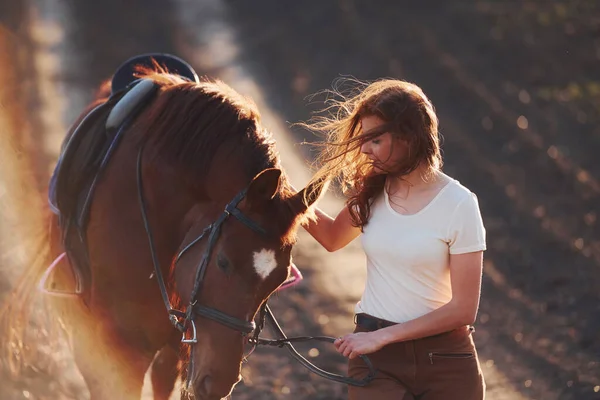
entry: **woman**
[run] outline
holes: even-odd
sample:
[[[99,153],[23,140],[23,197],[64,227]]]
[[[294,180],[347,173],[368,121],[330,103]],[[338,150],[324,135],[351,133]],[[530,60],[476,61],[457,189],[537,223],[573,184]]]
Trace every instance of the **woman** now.
[[[328,140],[321,155],[322,166],[316,178],[339,178],[348,197],[346,205],[334,219],[317,209],[316,218],[306,226],[307,231],[329,251],[339,250],[360,235],[367,260],[367,278],[365,290],[356,307],[355,332],[335,340],[336,349],[349,359],[349,375],[357,378],[365,376],[368,370],[358,356],[366,353],[379,371],[375,380],[365,388],[349,387],[350,400],[418,399],[423,400],[451,399],[472,400],[484,399],[485,385],[471,334],[479,303],[485,232],[476,196],[457,181],[442,172],[437,118],[432,105],[419,86],[399,80],[380,80],[369,85],[351,98],[343,98],[328,109],[330,115],[303,126],[328,134]]]

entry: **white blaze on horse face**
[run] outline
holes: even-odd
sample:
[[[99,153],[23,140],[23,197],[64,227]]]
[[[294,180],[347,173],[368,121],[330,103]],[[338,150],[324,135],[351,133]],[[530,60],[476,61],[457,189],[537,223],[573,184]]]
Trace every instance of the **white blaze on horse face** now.
[[[258,252],[254,252],[253,256],[254,266],[257,273],[260,277],[264,279],[276,268],[277,264],[275,258],[275,252],[272,250],[263,249]]]

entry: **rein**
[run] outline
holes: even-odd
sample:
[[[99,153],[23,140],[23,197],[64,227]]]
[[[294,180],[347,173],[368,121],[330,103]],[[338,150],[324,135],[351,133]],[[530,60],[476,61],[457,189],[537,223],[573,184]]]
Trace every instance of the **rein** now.
[[[285,347],[293,358],[294,358],[306,368],[315,374],[326,379],[349,385],[363,387],[370,383],[374,379],[376,371],[372,363],[367,356],[363,355],[359,356],[366,365],[369,370],[368,375],[361,379],[356,379],[325,371],[312,363],[299,353],[295,348],[292,343],[316,341],[332,343],[337,339],[329,336],[305,336],[287,337],[275,317],[266,303],[261,310],[261,312],[269,323],[271,328],[279,339],[266,339],[257,337],[250,340],[255,346],[259,345],[277,347],[281,348]]]

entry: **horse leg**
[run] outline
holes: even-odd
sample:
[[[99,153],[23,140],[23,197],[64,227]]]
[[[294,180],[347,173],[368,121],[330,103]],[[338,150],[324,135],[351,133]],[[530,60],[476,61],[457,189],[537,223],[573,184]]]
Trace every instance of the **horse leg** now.
[[[142,351],[124,343],[115,336],[102,332],[102,328],[97,324],[95,329],[87,329],[73,336],[72,340],[74,358],[78,368],[84,379],[90,392],[90,400],[101,400],[117,399],[125,400],[139,400],[141,396],[144,377],[146,372],[152,361],[152,352]]]
[[[174,388],[177,379],[179,375],[179,371],[178,367],[179,361],[179,354],[172,346],[168,345],[159,350],[151,366],[151,381],[153,390],[154,400],[168,400]]]

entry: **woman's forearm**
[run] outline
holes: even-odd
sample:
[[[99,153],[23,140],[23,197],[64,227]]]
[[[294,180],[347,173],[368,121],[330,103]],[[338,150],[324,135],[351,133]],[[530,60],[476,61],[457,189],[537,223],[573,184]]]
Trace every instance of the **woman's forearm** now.
[[[320,209],[315,209],[316,219],[308,223],[305,228],[324,248],[330,252],[336,251],[344,247],[357,237],[362,232],[360,228],[353,226],[347,206],[344,207],[336,217],[332,218]]]
[[[447,304],[427,314],[413,320],[381,329],[377,332],[384,344],[409,340],[430,336],[449,331],[457,328],[461,326],[472,324],[474,322],[470,316],[465,312],[464,308],[459,306],[451,301]]]
[[[318,242],[328,251],[335,251],[333,244],[335,238],[332,234],[332,228],[335,220],[320,209],[315,208],[315,213],[316,217],[314,221],[312,220],[307,223],[304,227],[311,235]]]

